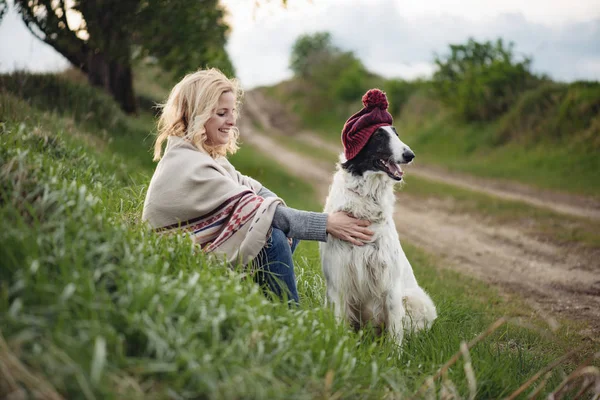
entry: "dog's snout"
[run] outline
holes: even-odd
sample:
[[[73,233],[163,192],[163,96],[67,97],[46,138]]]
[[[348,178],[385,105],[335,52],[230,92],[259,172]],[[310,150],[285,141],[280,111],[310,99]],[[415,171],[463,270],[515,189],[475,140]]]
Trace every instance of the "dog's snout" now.
[[[405,162],[409,163],[410,162],[415,158],[415,154],[411,151],[409,150],[405,150],[403,153],[403,157],[405,161]]]

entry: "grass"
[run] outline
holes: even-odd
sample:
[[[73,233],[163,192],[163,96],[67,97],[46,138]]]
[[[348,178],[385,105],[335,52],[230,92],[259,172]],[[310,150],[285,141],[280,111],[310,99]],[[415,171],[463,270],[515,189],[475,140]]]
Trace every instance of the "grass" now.
[[[330,311],[322,307],[324,292],[316,243],[302,243],[295,257],[302,305],[296,310],[267,300],[243,271],[230,271],[221,265],[208,263],[184,236],[157,237],[139,222],[144,192],[152,170],[140,158],[147,134],[140,134],[144,119],[135,119],[132,131],[106,133],[73,125],[73,119],[38,109],[13,95],[2,92],[0,122],[0,242],[0,327],[5,344],[0,340],[0,397],[97,398],[256,398],[400,398],[415,392],[466,341],[471,340],[502,314],[532,317],[530,310],[500,296],[492,287],[436,267],[437,261],[411,246],[405,249],[419,280],[437,303],[440,316],[430,332],[407,337],[401,353],[389,340],[373,338],[370,332],[354,333],[335,321]],[[477,383],[477,398],[497,398],[508,395],[524,381],[581,340],[568,324],[554,337],[546,327],[531,329],[513,323],[503,326],[469,351]],[[313,209],[319,206],[309,185],[292,177],[263,156],[246,147],[232,160],[242,173],[253,174],[295,207]],[[451,381],[462,398],[470,393],[462,359],[448,369],[446,383]],[[110,145],[121,135],[131,135],[132,153],[127,157],[127,147],[114,152]],[[563,378],[561,367],[553,371],[545,393],[558,385]],[[574,368],[567,363],[566,373]]]
[[[495,136],[498,129],[498,124],[483,125],[479,124],[464,125],[455,121],[452,115],[442,115],[423,121],[421,127],[401,119],[396,123],[403,139],[414,149],[418,149],[420,159],[428,164],[440,165],[452,170],[482,177],[516,181],[536,187],[597,197],[600,196],[600,163],[595,150],[579,142],[571,143],[567,140],[558,142],[542,139],[534,143],[509,142],[501,146],[494,145]]]
[[[483,177],[517,181],[537,187],[598,197],[600,193],[600,161],[597,156],[597,145],[593,127],[587,131],[577,124],[583,116],[562,115],[562,119],[553,118],[556,110],[546,107],[545,103],[551,96],[545,92],[538,89],[523,94],[523,99],[503,117],[493,123],[466,123],[461,121],[449,110],[443,108],[425,93],[416,93],[407,104],[395,121],[403,139],[418,151],[420,159],[425,162],[444,166],[450,169]],[[588,121],[593,113],[587,109],[583,111]],[[560,124],[561,133],[555,133]],[[531,109],[533,100],[535,108]]]

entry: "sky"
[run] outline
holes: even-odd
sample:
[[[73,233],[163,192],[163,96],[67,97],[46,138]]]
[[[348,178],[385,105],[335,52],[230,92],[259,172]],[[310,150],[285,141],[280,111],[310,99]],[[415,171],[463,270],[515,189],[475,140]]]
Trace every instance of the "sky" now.
[[[353,51],[371,71],[388,78],[411,79],[430,76],[434,70],[433,60],[435,54],[446,55],[449,43],[463,43],[470,37],[480,40],[494,40],[499,37],[515,43],[515,50],[519,55],[533,57],[533,71],[546,74],[556,80],[571,81],[580,79],[600,80],[600,0],[594,0],[314,0],[289,0],[285,9],[280,0],[258,0],[258,8],[254,0],[220,0],[229,12],[228,18],[231,28],[227,49],[243,86],[247,89],[263,85],[272,85],[293,75],[288,67],[291,47],[299,35],[325,31],[330,32],[335,45],[345,51]],[[50,71],[64,69],[69,64],[51,48],[35,39],[14,12],[8,12],[0,26],[0,71],[8,71],[17,68],[39,71]]]

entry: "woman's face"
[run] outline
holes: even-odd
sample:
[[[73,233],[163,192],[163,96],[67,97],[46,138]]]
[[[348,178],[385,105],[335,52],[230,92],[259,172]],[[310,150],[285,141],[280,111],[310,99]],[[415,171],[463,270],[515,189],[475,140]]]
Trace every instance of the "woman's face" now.
[[[236,99],[232,92],[226,92],[220,95],[218,104],[214,114],[205,124],[205,126],[207,137],[207,144],[212,146],[225,145],[230,141],[230,129],[235,126],[235,115],[234,115]]]

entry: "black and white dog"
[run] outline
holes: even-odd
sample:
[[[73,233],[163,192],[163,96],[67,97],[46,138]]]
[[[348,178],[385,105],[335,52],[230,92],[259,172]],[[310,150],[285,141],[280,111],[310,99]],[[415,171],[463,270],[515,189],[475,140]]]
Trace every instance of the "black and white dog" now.
[[[400,165],[410,163],[415,156],[412,150],[400,140],[396,131],[392,126],[384,126],[375,131],[357,155],[347,162],[342,154],[326,201],[325,212],[344,211],[351,215],[371,222],[369,229],[375,232],[372,241],[360,247],[330,236],[327,241],[320,244],[322,266],[327,286],[327,300],[331,303],[338,318],[346,320],[357,330],[369,323],[379,332],[381,327],[390,332],[397,344],[401,345],[405,329],[415,331],[430,327],[437,316],[436,308],[428,294],[418,285],[411,266],[400,244],[393,217],[395,199],[394,185],[402,180],[403,172]]]

